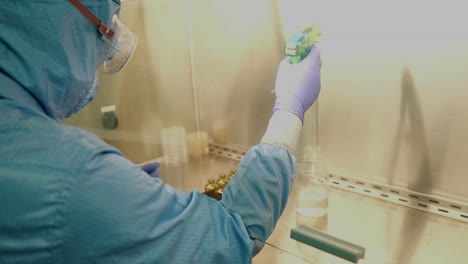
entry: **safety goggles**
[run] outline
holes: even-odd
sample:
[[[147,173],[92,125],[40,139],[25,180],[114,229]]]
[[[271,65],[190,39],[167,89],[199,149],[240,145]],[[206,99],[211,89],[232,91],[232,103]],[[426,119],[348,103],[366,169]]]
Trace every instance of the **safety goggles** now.
[[[137,38],[130,30],[121,23],[119,18],[116,14],[112,18],[110,25],[106,25],[98,18],[78,0],[68,0],[73,6],[77,8],[79,12],[91,22],[101,35],[105,45],[104,49],[97,55],[97,60],[100,65],[98,69],[99,72],[112,74],[118,72],[126,66],[135,51],[137,43]]]

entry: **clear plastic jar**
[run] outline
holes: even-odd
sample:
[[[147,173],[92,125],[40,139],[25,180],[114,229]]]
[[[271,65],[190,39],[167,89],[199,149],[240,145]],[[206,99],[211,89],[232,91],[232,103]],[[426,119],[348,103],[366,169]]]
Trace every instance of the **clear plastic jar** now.
[[[329,190],[327,170],[320,156],[320,148],[309,145],[304,148],[304,156],[302,162],[298,168],[295,182],[296,190],[296,202],[297,208],[296,212],[297,226],[309,226],[311,222],[314,222],[316,218],[326,216],[328,209],[328,202]]]

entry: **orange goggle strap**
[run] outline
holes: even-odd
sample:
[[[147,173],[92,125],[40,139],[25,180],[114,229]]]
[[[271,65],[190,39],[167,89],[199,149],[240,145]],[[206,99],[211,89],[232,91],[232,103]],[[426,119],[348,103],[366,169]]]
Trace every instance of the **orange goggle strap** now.
[[[98,18],[87,8],[78,0],[68,0],[68,2],[69,2],[78,9],[78,11],[90,21],[102,35],[105,39],[109,40],[113,39],[115,33]]]

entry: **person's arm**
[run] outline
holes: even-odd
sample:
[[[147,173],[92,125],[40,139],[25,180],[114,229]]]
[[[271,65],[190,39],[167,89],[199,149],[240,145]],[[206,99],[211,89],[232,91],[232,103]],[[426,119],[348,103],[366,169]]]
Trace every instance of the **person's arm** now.
[[[252,256],[257,253],[273,230],[286,204],[291,187],[295,168],[295,161],[293,155],[302,126],[300,112],[295,112],[290,109],[302,109],[302,116],[310,105],[303,105],[302,100],[314,101],[320,87],[320,79],[313,79],[313,83],[291,84],[289,90],[276,84],[277,96],[275,110],[261,144],[250,149],[240,164],[237,174],[226,188],[221,203],[198,192],[187,194],[162,183],[159,179],[150,177],[137,166],[111,150],[104,148],[100,150],[95,148],[80,155],[81,159],[76,161],[85,165],[72,176],[75,180],[64,210],[66,231],[63,235],[62,256],[65,263],[89,263],[93,262],[114,263],[250,263]],[[300,70],[305,79],[311,73],[315,76],[319,68],[307,67],[300,68],[301,62],[296,69]],[[282,63],[278,73],[278,79],[291,67]],[[282,89],[290,92],[281,93]]]
[[[240,215],[251,239],[255,241],[253,255],[257,254],[273,230],[286,205],[295,173],[295,159],[294,155],[302,128],[305,113],[317,98],[319,94],[321,86],[320,74],[321,62],[319,50],[314,46],[309,54],[301,63],[293,65],[286,58],[282,61],[279,67],[275,86],[276,98],[273,115],[260,145],[254,147],[249,151],[241,164],[237,174],[223,192],[222,202],[226,207]]]
[[[286,205],[292,185],[295,172],[295,158],[293,154],[295,150],[302,127],[300,119],[296,116],[284,110],[275,111],[270,121],[267,131],[260,144],[250,149],[241,163],[236,174],[223,192],[222,204],[227,208],[240,215],[251,239],[256,242],[252,256],[258,253],[273,230]]]

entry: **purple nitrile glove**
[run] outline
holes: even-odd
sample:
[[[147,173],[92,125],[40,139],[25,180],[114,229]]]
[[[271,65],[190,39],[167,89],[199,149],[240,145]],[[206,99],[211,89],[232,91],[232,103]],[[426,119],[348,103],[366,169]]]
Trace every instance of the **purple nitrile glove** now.
[[[159,174],[159,170],[158,170],[160,166],[160,163],[156,162],[151,162],[153,163],[148,163],[141,166],[142,170],[148,174],[150,176],[156,178],[160,178]]]
[[[281,61],[277,74],[275,87],[276,99],[273,111],[282,110],[286,110],[298,116],[304,124],[304,113],[308,110],[318,97],[321,87],[320,74],[321,62],[319,49],[314,45],[306,58],[298,64],[289,64],[289,57]]]

